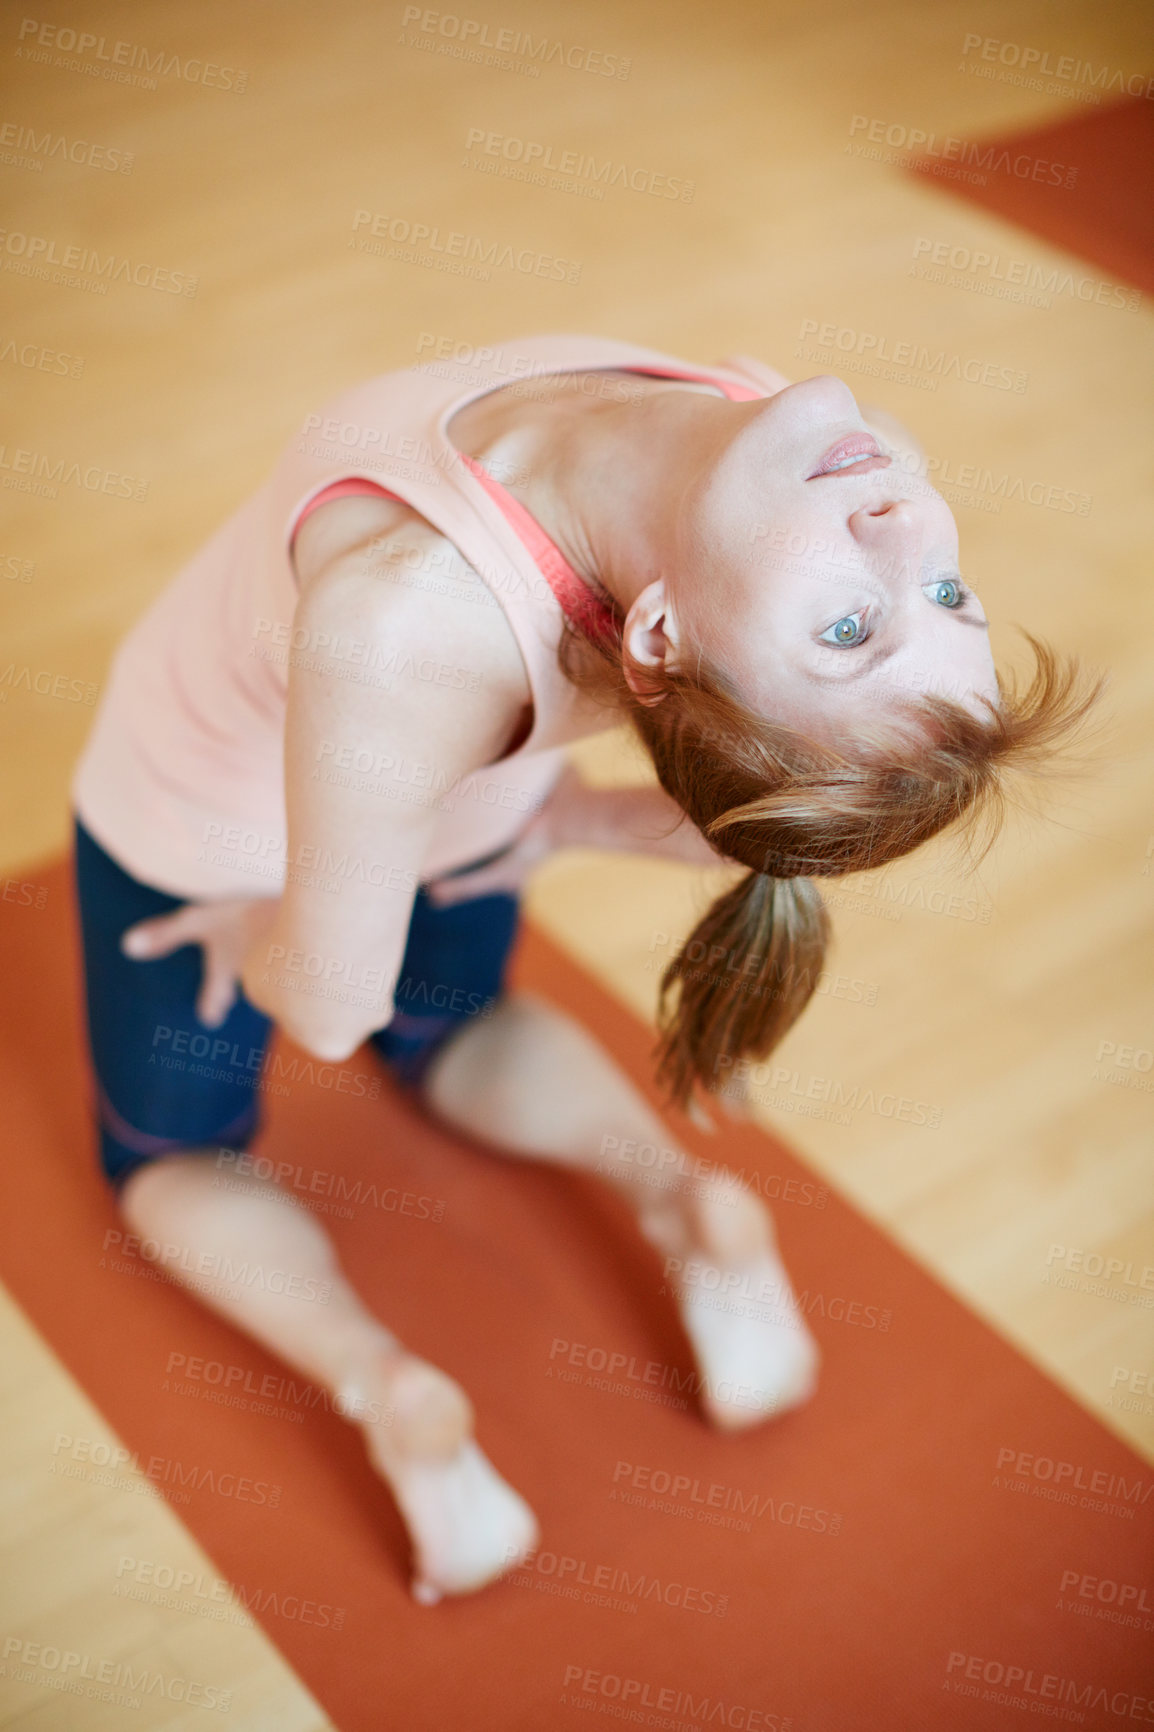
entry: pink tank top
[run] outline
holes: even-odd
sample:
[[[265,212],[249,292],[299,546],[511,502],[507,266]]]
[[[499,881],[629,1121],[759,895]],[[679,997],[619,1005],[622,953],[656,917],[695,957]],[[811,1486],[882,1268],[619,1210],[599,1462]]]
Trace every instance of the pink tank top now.
[[[614,638],[620,623],[617,613],[589,589],[542,527],[511,493],[468,454],[460,453],[460,459],[476,476],[479,482],[494,499],[549,585],[562,611],[577,628],[592,638]],[[355,495],[400,498],[377,484],[361,478],[350,478],[330,485],[313,498],[301,513],[294,528],[294,539],[304,521],[320,506],[336,499]]]
[[[177,574],[120,646],[72,786],[77,815],[101,845],[133,876],[173,895],[203,899],[277,894],[290,866],[336,887],[350,873],[388,883],[387,821],[382,823],[381,861],[328,859],[316,848],[304,860],[288,860],[283,782],[283,741],[289,658],[306,650],[293,623],[297,593],[289,549],[301,521],[328,498],[347,491],[380,491],[405,502],[457,548],[505,612],[525,662],[533,707],[532,726],[514,751],[447,790],[437,788],[433,766],[401,759],[352,761],[339,773],[378,780],[384,820],[391,799],[435,803],[439,816],[422,875],[429,879],[505,845],[545,798],[562,770],[566,743],[616,724],[614,717],[570,684],[556,661],[563,614],[587,634],[614,633],[619,622],[520,503],[478,463],[452,446],[445,430],[455,412],[482,395],[519,380],[556,373],[619,370],[709,383],[736,401],[770,395],[785,383],[779,375],[744,355],[704,370],[647,348],[589,336],[535,336],[492,348],[481,367],[429,363],[373,378],[312,413],[266,482]],[[326,654],[348,660],[348,677],[387,690],[395,677],[411,677],[402,652],[352,643]],[[464,670],[432,670],[439,683],[452,683]]]

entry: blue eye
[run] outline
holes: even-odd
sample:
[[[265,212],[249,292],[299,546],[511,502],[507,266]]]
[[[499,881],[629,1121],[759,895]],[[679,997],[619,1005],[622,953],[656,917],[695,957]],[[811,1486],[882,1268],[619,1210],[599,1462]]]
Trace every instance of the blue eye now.
[[[926,592],[934,602],[942,606],[953,609],[962,606],[969,597],[969,593],[959,581],[946,578],[926,587]]]
[[[853,647],[865,640],[869,633],[863,630],[863,613],[859,612],[841,618],[819,636],[819,641],[832,644],[839,647]]]

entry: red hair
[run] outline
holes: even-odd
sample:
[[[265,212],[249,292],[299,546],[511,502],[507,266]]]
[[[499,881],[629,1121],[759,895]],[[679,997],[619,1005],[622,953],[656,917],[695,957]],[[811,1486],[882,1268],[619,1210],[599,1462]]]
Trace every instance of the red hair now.
[[[829,940],[829,918],[814,879],[879,867],[906,854],[960,819],[985,821],[984,853],[998,832],[1006,809],[1005,770],[1038,768],[1077,730],[1101,692],[1103,678],[1086,680],[1075,659],[1063,659],[1027,633],[1036,666],[1024,688],[1011,683],[982,717],[941,696],[902,700],[882,723],[860,726],[840,745],[826,745],[751,710],[717,671],[700,664],[690,672],[644,672],[651,696],[642,702],[627,683],[619,640],[588,641],[566,626],[560,648],[561,665],[571,681],[602,694],[626,713],[647,749],[661,785],[722,857],[748,867],[746,876],[716,900],[666,969],[660,986],[658,1076],[673,1103],[686,1106],[695,1082],[716,1093],[738,1058],[766,1058],[797,1020],[816,988]],[[692,961],[690,957],[726,957],[726,973]]]

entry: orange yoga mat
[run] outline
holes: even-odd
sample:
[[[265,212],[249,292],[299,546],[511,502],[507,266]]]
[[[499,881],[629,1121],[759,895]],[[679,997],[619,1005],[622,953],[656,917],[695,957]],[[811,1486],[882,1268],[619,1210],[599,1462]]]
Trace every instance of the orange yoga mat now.
[[[1153,1723],[1152,1471],[771,1138],[752,1128],[713,1138],[676,1126],[690,1150],[746,1171],[775,1202],[784,1253],[826,1357],[820,1395],[804,1410],[736,1439],[709,1430],[694,1409],[690,1352],[661,1289],[661,1268],[618,1202],[589,1181],[499,1157],[432,1128],[396,1098],[366,1053],[320,1080],[284,1045],[259,1153],[289,1167],[288,1183],[324,1213],[348,1269],[382,1317],[471,1391],[483,1446],[539,1513],[545,1538],[531,1568],[480,1595],[425,1611],[410,1600],[405,1534],[353,1431],[301,1382],[114,1241],[122,1227],[92,1163],[80,1025],[77,946],[67,869],[57,863],[0,900],[8,1193],[0,1219],[0,1272],[11,1290],[343,1732],[425,1727],[473,1732],[569,1732],[598,1715],[637,1726],[803,1732],[920,1732],[1067,1723],[1102,1729]],[[648,1032],[532,929],[521,939],[516,976],[581,1016],[639,1080],[646,1076]],[[93,1474],[90,1447],[44,1433],[28,1442],[45,1473]],[[146,1601],[158,1577],[137,1559],[118,1585]],[[216,1601],[212,1580],[182,1586],[190,1617]]]
[[[984,267],[981,293],[1005,283],[1007,293],[1024,283],[1034,293],[1063,305],[1071,297],[1113,313],[1134,310],[1131,298],[1112,292],[1110,278],[1154,293],[1154,103],[1142,97],[1081,106],[1067,118],[1036,128],[992,139],[955,140],[947,156],[944,142],[938,159],[927,158],[914,167],[940,190],[967,199],[1094,263],[1107,275],[1105,280],[1077,272],[1071,282],[1065,273],[1047,268],[1029,275],[1010,255]],[[971,268],[968,257],[961,264],[962,273]]]

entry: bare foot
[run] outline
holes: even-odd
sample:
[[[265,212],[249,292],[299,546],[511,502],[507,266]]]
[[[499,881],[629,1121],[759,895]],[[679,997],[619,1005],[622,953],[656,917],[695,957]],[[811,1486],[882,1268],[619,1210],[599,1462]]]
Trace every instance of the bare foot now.
[[[445,1595],[473,1592],[514,1567],[539,1541],[538,1523],[526,1502],[504,1481],[472,1438],[473,1412],[467,1396],[452,1379],[432,1365],[387,1342],[341,1388],[338,1404],[346,1416],[361,1426],[373,1464],[392,1489],[414,1547],[413,1595],[421,1604],[434,1605]]]
[[[771,1217],[759,1199],[734,1179],[712,1179],[709,1199],[672,1195],[646,1206],[641,1230],[665,1256],[665,1270],[702,1375],[702,1406],[714,1423],[727,1430],[742,1430],[805,1402],[815,1391],[820,1354],[796,1304],[789,1278],[777,1250]]]

